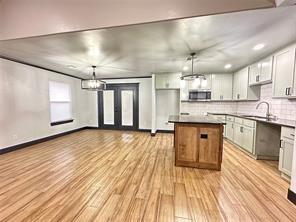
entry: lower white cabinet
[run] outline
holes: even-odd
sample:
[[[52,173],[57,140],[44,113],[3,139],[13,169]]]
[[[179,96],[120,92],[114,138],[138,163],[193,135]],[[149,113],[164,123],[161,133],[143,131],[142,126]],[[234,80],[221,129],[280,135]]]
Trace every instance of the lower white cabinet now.
[[[243,126],[243,134],[242,132],[243,136],[243,140],[242,147],[247,151],[251,153],[253,153],[254,141],[254,129],[252,128]]]
[[[292,167],[292,163],[294,144],[294,128],[284,127],[282,127],[281,134],[280,152],[279,155],[279,170],[286,175],[291,176]]]
[[[231,121],[226,121],[226,125],[225,136],[226,138],[232,141],[234,140],[234,123]]]
[[[251,153],[253,153],[254,144],[254,140],[255,130],[254,128],[243,125],[242,124],[234,123],[233,138],[233,140],[232,141],[248,152]],[[231,130],[230,131],[231,133]]]

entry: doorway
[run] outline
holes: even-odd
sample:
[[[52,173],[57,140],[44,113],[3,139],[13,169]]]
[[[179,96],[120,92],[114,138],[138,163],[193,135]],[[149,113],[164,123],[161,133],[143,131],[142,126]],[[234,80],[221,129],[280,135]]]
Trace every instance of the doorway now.
[[[107,84],[106,90],[98,92],[98,104],[99,128],[106,129],[136,130],[138,129],[139,121],[139,103],[138,99],[139,83],[130,83],[128,84]]]

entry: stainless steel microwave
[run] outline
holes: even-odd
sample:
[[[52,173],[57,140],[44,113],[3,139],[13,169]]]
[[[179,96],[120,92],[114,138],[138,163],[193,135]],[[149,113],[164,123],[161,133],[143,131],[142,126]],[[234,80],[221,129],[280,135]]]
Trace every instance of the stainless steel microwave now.
[[[190,91],[189,94],[189,100],[197,100],[204,101],[211,100],[211,91]]]

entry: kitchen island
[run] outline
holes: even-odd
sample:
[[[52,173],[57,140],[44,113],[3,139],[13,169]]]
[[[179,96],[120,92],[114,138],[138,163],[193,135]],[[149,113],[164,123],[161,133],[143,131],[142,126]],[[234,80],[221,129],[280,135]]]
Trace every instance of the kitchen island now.
[[[223,147],[223,125],[224,123],[213,118],[208,116],[186,115],[173,115],[169,117],[169,123],[174,123],[175,127],[174,137],[175,157],[175,165],[178,166],[200,168],[204,169],[221,170],[222,155]]]

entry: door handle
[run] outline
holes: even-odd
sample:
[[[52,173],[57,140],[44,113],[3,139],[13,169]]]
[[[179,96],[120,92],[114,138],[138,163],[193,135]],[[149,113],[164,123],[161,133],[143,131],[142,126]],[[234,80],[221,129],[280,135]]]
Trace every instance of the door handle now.
[[[282,144],[283,140],[281,138],[280,140],[280,148],[283,148]]]
[[[288,88],[286,88],[285,91],[285,95],[288,95]]]

